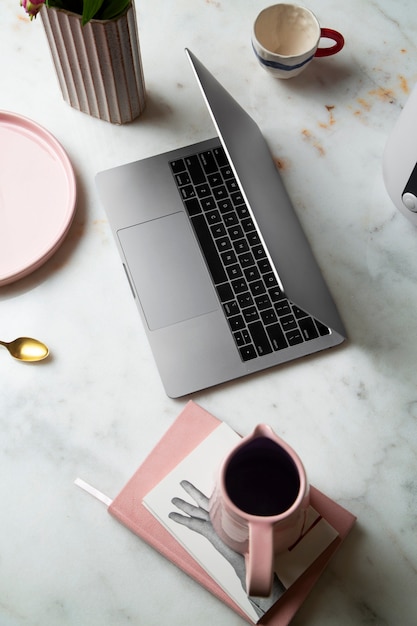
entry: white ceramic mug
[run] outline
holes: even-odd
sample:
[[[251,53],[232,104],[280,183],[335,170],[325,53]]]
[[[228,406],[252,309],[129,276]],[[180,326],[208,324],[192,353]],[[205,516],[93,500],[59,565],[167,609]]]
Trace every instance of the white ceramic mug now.
[[[309,503],[309,487],[303,464],[292,448],[276,435],[268,425],[260,424],[255,428],[254,432],[236,445],[226,457],[221,465],[213,493],[210,499],[210,518],[214,529],[223,542],[235,551],[245,555],[246,573],[246,590],[249,596],[270,596],[273,580],[274,555],[287,549],[297,541],[304,528],[306,513]]]
[[[288,78],[296,76],[306,68],[313,58],[334,55],[344,47],[344,39],[340,32],[327,28],[321,28],[317,18],[309,9],[293,4],[275,4],[261,11],[255,21],[252,34],[252,45],[256,56],[261,66],[275,77],[282,78]],[[321,37],[335,41],[334,45],[327,47],[319,47]]]

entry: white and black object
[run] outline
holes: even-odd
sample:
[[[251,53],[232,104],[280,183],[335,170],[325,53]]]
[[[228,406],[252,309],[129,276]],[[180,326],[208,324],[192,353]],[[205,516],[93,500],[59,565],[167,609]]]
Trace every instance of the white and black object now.
[[[389,195],[399,211],[414,224],[417,225],[417,84],[411,94],[387,141],[383,157],[383,173],[385,185]]]

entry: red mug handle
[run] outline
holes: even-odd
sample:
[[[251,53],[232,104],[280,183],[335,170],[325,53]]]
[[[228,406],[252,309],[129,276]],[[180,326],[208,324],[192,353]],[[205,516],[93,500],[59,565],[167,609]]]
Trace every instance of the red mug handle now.
[[[335,30],[327,28],[321,28],[321,38],[326,38],[331,39],[336,43],[329,47],[319,48],[316,50],[315,57],[324,57],[329,56],[335,54],[341,50],[344,46],[344,38],[342,34]]]

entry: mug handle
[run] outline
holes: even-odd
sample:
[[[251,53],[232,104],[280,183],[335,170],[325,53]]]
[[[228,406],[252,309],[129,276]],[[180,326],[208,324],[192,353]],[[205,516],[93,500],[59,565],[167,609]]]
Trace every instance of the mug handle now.
[[[342,34],[335,30],[327,28],[321,28],[321,38],[325,38],[332,39],[336,43],[329,47],[319,48],[316,50],[315,57],[324,57],[333,55],[340,51],[344,46],[344,38]]]
[[[272,525],[263,523],[250,522],[249,527],[249,546],[248,551],[245,555],[246,575],[246,591],[248,596],[267,597],[271,594],[273,579],[274,553],[274,547],[273,530]]]

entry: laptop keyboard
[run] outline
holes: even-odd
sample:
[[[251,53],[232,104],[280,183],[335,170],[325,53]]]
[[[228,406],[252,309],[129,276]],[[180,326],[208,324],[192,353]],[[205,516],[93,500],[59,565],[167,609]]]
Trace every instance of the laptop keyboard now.
[[[246,361],[329,334],[329,329],[289,301],[281,289],[248,208],[245,203],[223,148],[219,147],[170,162],[171,169],[183,202],[197,237],[242,360]]]

